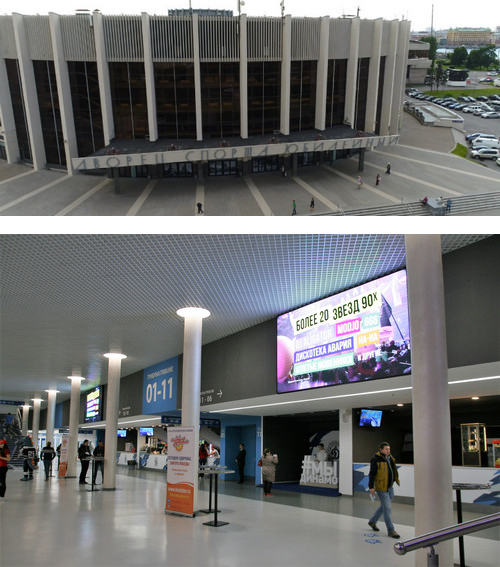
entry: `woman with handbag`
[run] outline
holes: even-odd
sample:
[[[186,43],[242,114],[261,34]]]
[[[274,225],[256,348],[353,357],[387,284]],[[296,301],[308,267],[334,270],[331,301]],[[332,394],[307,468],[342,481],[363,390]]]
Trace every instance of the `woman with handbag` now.
[[[275,480],[276,466],[278,463],[278,458],[277,454],[271,454],[269,448],[264,448],[263,454],[261,458],[262,466],[262,474],[264,493],[265,496],[271,497],[273,496],[271,492],[272,484]]]

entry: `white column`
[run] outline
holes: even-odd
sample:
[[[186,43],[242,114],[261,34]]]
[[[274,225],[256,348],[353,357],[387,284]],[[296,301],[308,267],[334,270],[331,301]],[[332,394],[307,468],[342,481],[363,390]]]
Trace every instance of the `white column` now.
[[[391,22],[390,41],[388,52],[385,62],[384,83],[382,98],[382,105],[380,129],[380,135],[387,135],[396,133],[396,127],[391,125],[391,119],[393,99],[393,86],[395,74],[396,53],[398,42],[399,21],[395,20]],[[406,48],[404,53],[407,53]]]
[[[156,99],[155,86],[154,67],[152,53],[151,41],[150,18],[148,13],[141,12],[143,40],[144,58],[146,89],[148,117],[149,140],[153,142],[158,139],[158,131],[157,118]]]
[[[121,360],[127,357],[126,355],[115,353],[108,353],[103,355],[109,359],[108,368],[107,396],[106,407],[105,453],[104,456],[104,473],[103,490],[114,490],[116,487],[116,463],[117,441],[117,427],[119,403],[120,378],[121,368]]]
[[[197,459],[199,442],[200,408],[201,364],[202,329],[202,319],[210,315],[209,310],[198,308],[184,308],[177,311],[178,315],[184,318],[184,337],[183,360],[181,422],[183,426],[194,426],[195,437],[194,442],[195,454]],[[196,482],[194,486],[193,509],[195,513],[198,511],[198,486]]]
[[[320,49],[317,67],[316,109],[315,112],[315,128],[321,131],[325,130],[326,112],[327,83],[328,79],[328,61],[329,45],[330,23],[330,17],[326,16],[321,18],[320,41]]]
[[[240,135],[242,139],[248,139],[248,72],[247,33],[247,16],[244,14],[239,17],[238,27],[239,25],[240,49]]]
[[[347,65],[345,104],[345,111],[344,122],[350,125],[354,129],[356,128],[355,124],[356,120],[356,100],[358,69],[359,49],[360,27],[360,18],[353,18],[351,21],[350,46],[349,55]]]
[[[54,436],[55,414],[56,398],[58,391],[56,390],[46,390],[48,394],[47,421],[46,419],[46,444],[50,441],[53,447],[54,443]]]
[[[407,55],[407,46],[409,45],[410,31],[410,22],[407,20],[399,22],[398,41],[393,88],[393,96],[390,122],[391,126],[391,134],[396,134],[400,132],[403,111],[402,109],[404,90],[406,82],[406,71],[408,62]]]
[[[375,132],[376,126],[376,116],[378,101],[379,80],[380,70],[381,47],[383,23],[383,19],[379,18],[373,22],[373,39],[372,54],[370,58],[367,91],[367,101],[364,130],[371,133]]]
[[[193,40],[193,57],[194,75],[195,97],[196,123],[196,133],[198,141],[203,140],[202,119],[201,83],[200,63],[199,44],[199,39],[198,14],[193,13],[192,18]]]
[[[32,437],[34,446],[38,449],[38,439],[39,429],[40,411],[40,407],[42,400],[41,398],[35,398],[31,401],[33,401],[33,414],[32,433]]]
[[[26,404],[22,406],[23,408],[22,424],[21,428],[21,432],[24,437],[26,437],[28,433],[28,427],[29,411],[31,406],[26,403]]]
[[[291,15],[287,15],[282,18],[282,55],[281,78],[281,105],[280,130],[283,135],[289,135],[290,131],[290,103],[291,81],[291,30],[292,26],[291,19]]]
[[[353,441],[352,418],[352,409],[342,409],[339,413],[339,472],[339,492],[344,495],[353,495]]]
[[[138,462],[138,466],[140,465],[140,461],[139,456],[140,448],[142,441],[140,434],[140,428],[137,428],[137,432],[136,449],[137,456]]]
[[[36,85],[33,66],[33,62],[30,58],[24,22],[24,16],[17,14],[13,14],[12,19],[21,80],[26,117],[33,164],[35,170],[45,169],[46,165],[46,155],[43,137]]]
[[[99,85],[100,99],[103,125],[104,143],[106,147],[115,136],[115,131],[113,115],[109,69],[106,53],[103,23],[101,12],[93,11],[93,24],[95,41],[96,57]]]
[[[440,235],[424,235],[406,235],[405,240],[407,264],[412,356],[413,422],[415,496],[415,532],[416,536],[454,524],[452,494],[451,433],[448,383],[448,370],[441,239]],[[440,543],[436,548],[440,565],[453,565],[453,541]],[[415,566],[426,564],[426,551],[422,550],[415,555]]]
[[[74,174],[72,159],[78,157],[76,132],[73,114],[73,108],[71,96],[71,91],[68,67],[65,59],[60,19],[60,15],[53,13],[49,13],[49,20],[54,60],[54,66],[56,78],[62,129],[64,142],[64,148],[68,174]]]
[[[71,380],[71,392],[70,403],[69,424],[68,451],[67,463],[66,478],[76,478],[78,443],[78,430],[79,424],[80,402],[81,382],[85,378],[78,376],[70,376],[67,378]]]
[[[20,159],[20,155],[15,124],[12,104],[9,86],[8,75],[4,58],[0,58],[0,121],[4,129],[4,139],[7,157],[7,162],[11,164],[16,162]]]

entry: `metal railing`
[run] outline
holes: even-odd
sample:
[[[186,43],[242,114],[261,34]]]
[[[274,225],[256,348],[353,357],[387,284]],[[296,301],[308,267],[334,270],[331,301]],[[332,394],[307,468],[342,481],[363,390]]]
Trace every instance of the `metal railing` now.
[[[408,552],[414,551],[421,548],[430,547],[430,550],[427,555],[427,563],[428,567],[439,567],[439,556],[435,552],[433,546],[443,541],[445,541],[496,526],[500,524],[500,513],[496,513],[462,523],[457,524],[413,538],[404,541],[400,541],[394,544],[394,551],[399,555],[404,555]]]
[[[406,206],[409,210],[411,215],[415,214],[414,213],[412,208],[410,204],[404,196],[402,196],[401,199],[402,204],[406,205]]]

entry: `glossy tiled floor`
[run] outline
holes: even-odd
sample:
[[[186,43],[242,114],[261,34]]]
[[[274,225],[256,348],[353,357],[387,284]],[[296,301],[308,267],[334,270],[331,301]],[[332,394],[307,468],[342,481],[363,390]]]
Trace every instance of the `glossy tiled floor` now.
[[[401,567],[415,565],[412,553],[401,558],[392,551],[395,540],[387,538],[382,524],[378,536],[369,530],[366,520],[371,505],[368,499],[347,497],[327,498],[276,491],[274,499],[264,499],[261,491],[252,484],[221,483],[219,519],[230,524],[216,528],[203,525],[211,518],[203,513],[192,519],[164,514],[166,488],[164,475],[156,472],[131,472],[119,466],[116,491],[90,492],[75,479],[61,481],[54,478],[46,483],[40,470],[32,482],[18,482],[23,474],[15,470],[8,473],[6,498],[0,505],[0,566],[5,567],[52,566],[85,566],[104,567],[127,566],[208,567],[300,566]],[[466,537],[466,557],[472,559],[466,563],[475,567],[496,566],[499,554],[498,531],[489,530],[483,537]],[[402,538],[413,537],[413,507],[406,504],[394,504],[394,520]],[[200,508],[208,507],[208,480],[203,480],[199,496]],[[497,510],[485,510],[485,515]]]

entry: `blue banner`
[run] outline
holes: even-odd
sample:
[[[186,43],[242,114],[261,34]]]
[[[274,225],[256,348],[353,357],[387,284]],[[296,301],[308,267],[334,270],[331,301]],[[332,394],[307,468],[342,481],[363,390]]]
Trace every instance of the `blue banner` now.
[[[151,414],[168,411],[177,410],[177,392],[178,370],[178,357],[174,357],[150,367],[144,370],[143,389],[143,414]]]

